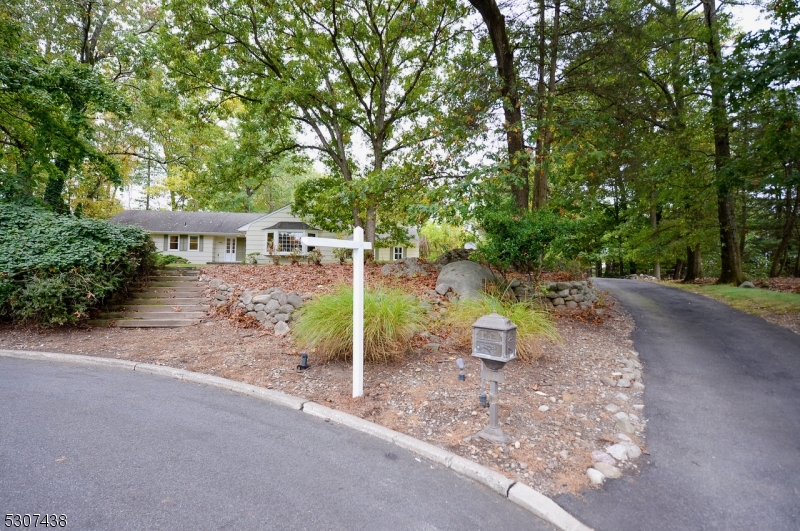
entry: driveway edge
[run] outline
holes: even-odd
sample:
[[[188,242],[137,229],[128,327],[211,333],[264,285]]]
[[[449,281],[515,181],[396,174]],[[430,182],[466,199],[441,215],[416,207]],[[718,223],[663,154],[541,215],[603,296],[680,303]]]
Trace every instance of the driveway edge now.
[[[396,445],[452,470],[456,473],[479,483],[505,497],[510,501],[563,531],[592,531],[548,497],[495,471],[441,448],[350,414],[323,406],[296,396],[219,377],[170,367],[100,357],[32,351],[0,350],[0,357],[71,363],[83,365],[124,369],[170,377],[175,379],[208,385],[247,395],[251,395],[277,405],[300,411],[325,420],[336,423]]]

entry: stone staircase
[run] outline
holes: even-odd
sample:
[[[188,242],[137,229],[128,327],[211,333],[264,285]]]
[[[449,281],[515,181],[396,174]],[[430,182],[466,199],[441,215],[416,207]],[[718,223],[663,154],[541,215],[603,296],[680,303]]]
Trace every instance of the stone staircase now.
[[[112,303],[107,311],[101,314],[98,319],[91,320],[87,323],[94,326],[111,326],[127,328],[146,328],[150,327],[171,328],[198,324],[205,315],[208,308],[208,299],[202,296],[207,284],[198,282],[199,269],[192,267],[173,267],[157,271],[146,283],[131,291],[132,298],[116,303]]]

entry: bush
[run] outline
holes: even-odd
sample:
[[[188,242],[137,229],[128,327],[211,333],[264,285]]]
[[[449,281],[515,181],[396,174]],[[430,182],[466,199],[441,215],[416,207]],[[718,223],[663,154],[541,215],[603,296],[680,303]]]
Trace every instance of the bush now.
[[[383,289],[367,289],[364,295],[364,358],[367,363],[385,363],[399,358],[407,349],[413,335],[424,328],[424,313],[416,299],[397,290]],[[293,335],[301,348],[314,348],[324,361],[337,360],[350,360],[352,356],[353,331],[352,327],[353,289],[349,286],[342,286],[332,294],[324,295],[302,307]]]
[[[340,264],[345,264],[346,259],[352,259],[352,249],[340,248],[334,248],[333,253],[334,257],[338,259]]]
[[[180,257],[175,255],[167,254],[156,253],[153,258],[153,267],[157,268],[161,268],[168,265],[176,263],[181,264],[187,264],[190,262],[186,258]]]
[[[472,337],[472,325],[479,317],[495,312],[511,320],[517,327],[517,356],[520,360],[525,361],[536,359],[541,356],[540,340],[545,339],[556,341],[561,339],[548,313],[537,309],[531,304],[527,302],[516,302],[504,300],[488,295],[484,295],[477,299],[468,299],[460,300],[453,304],[447,314],[446,322],[453,329],[455,340],[466,346],[471,345]]]
[[[119,290],[123,290],[131,280],[145,277],[153,266],[155,247],[148,233],[136,227],[114,225],[104,221],[64,216],[34,208],[0,202],[0,282],[0,314],[13,320],[51,326],[77,322]]]
[[[554,242],[566,231],[566,221],[561,219],[555,212],[540,210],[518,214],[511,214],[500,210],[487,212],[481,219],[481,225],[486,234],[485,239],[478,246],[475,258],[496,268],[504,276],[509,269],[531,276],[533,280],[540,275],[545,258]]]

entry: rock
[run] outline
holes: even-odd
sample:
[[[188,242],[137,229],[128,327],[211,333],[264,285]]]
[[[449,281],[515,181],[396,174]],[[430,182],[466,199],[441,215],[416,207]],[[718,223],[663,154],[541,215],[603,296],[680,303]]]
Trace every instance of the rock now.
[[[642,404],[636,404],[632,406],[635,410],[639,410],[640,411],[644,409],[644,405]]]
[[[634,382],[633,384],[633,388],[635,389],[642,390],[646,387],[645,386],[643,383],[639,382]]]
[[[559,452],[559,456],[563,459],[565,459],[565,460],[569,458],[569,452],[566,450],[561,450],[563,451]]]
[[[612,387],[615,387],[617,384],[616,380],[610,377],[606,376],[601,376],[600,378],[603,383]]]
[[[257,311],[255,317],[257,320],[262,321],[266,320],[267,316],[267,315],[265,312],[261,311]]]
[[[299,294],[295,293],[290,293],[287,297],[287,303],[291,305],[296,309],[301,307],[303,304],[303,298]]]
[[[569,308],[572,309],[576,308],[578,305],[577,303],[571,300],[570,301],[566,301],[565,305]]]
[[[566,282],[557,282],[556,285],[556,289],[560,290],[558,291],[565,290],[569,290],[571,286],[570,283]]]
[[[584,296],[580,294],[573,294],[571,299],[577,303],[579,303],[583,302],[584,298]]]
[[[615,398],[620,399],[618,400],[626,401],[626,402],[630,400],[630,397],[624,393],[620,392],[615,395]]]
[[[589,302],[584,301],[579,303],[581,310],[586,310],[591,308],[592,306],[593,305]]]
[[[284,336],[289,333],[290,329],[287,323],[282,321],[280,321],[275,324],[274,329],[274,334],[279,337]]]
[[[627,388],[631,387],[631,381],[625,378],[621,378],[617,383],[617,386],[623,388]]]
[[[514,279],[509,283],[509,287],[512,289],[519,287],[521,284],[520,280],[518,279]]]
[[[622,477],[622,472],[616,467],[610,464],[603,462],[598,462],[593,465],[595,469],[602,473],[606,478],[615,479]]]
[[[587,475],[591,483],[595,485],[601,485],[604,483],[605,477],[603,473],[598,470],[594,468],[589,468],[587,471]]]
[[[222,301],[226,301],[228,299],[228,295],[226,292],[220,291],[215,294],[215,298],[218,300]]]
[[[245,306],[245,309],[248,311],[254,311],[255,305],[251,303]]]
[[[757,287],[750,281],[746,281],[739,285],[739,288],[745,288],[754,289]]]
[[[601,316],[605,314],[605,310],[601,308],[597,309],[595,309],[595,314],[599,316]]]
[[[271,299],[267,301],[267,302],[264,309],[268,313],[277,311],[281,306],[279,302],[277,300]]]
[[[418,258],[405,258],[385,265],[380,269],[383,276],[393,275],[397,277],[402,276],[409,277],[413,277],[418,275],[425,276],[428,274],[420,264]]]
[[[630,459],[634,459],[640,457],[642,453],[641,449],[635,444],[631,442],[623,442],[618,444],[622,445],[625,448],[627,457]]]
[[[219,288],[222,284],[222,280],[216,279],[212,279],[208,284],[209,287],[212,288]]]
[[[285,313],[279,313],[274,316],[274,319],[278,321],[279,322],[285,322],[289,320],[289,315]]]
[[[437,292],[439,292],[439,285],[445,285],[454,291],[462,298],[475,298],[479,296],[487,283],[494,281],[494,276],[490,270],[474,262],[468,261],[459,261],[445,265],[442,269],[437,280]]]
[[[628,434],[632,434],[636,431],[628,415],[622,412],[617,412],[613,417],[615,421],[615,426],[618,431]]]
[[[241,302],[246,305],[250,304],[252,300],[253,296],[253,292],[248,290],[244,292],[240,298]]]
[[[568,289],[564,289],[557,292],[558,297],[563,297],[561,298],[567,297],[571,294],[570,293]]]
[[[253,311],[260,312],[258,311],[262,311],[265,309],[265,305],[263,304],[255,304],[253,308]]]
[[[254,304],[267,304],[271,299],[271,295],[262,294],[252,297],[251,302]]]
[[[435,262],[437,265],[444,266],[454,262],[468,260],[473,251],[472,249],[452,249],[454,250],[447,251],[438,257]]]
[[[555,299],[559,297],[558,293],[556,292],[549,292],[545,294],[545,297],[549,299]]]
[[[450,288],[448,285],[441,283],[437,283],[436,287],[435,288],[435,293],[436,293],[440,295],[444,295],[448,292]]]
[[[605,410],[610,412],[612,413],[616,413],[620,411],[620,407],[614,404],[607,404],[609,405],[605,406]]]
[[[565,303],[564,299],[560,297],[553,299],[553,302],[552,300],[554,306],[563,306]]]
[[[220,284],[218,288],[221,291],[226,291],[230,289],[227,285],[221,284]]]
[[[287,303],[279,307],[278,312],[279,310],[279,313],[291,314],[294,310],[294,306],[290,304]]]
[[[544,413],[545,412],[549,411],[549,406],[543,405],[538,408],[539,411]]]
[[[246,315],[255,318],[256,316],[256,312],[250,311],[252,312],[247,312]]]
[[[438,351],[440,347],[440,344],[436,343],[429,343],[425,345],[425,349],[426,348],[432,351]]]
[[[615,459],[619,461],[624,461],[628,459],[628,454],[627,449],[624,445],[624,443],[619,443],[606,447],[606,452],[612,456]]]
[[[595,450],[591,452],[591,456],[594,462],[602,462],[611,465],[616,465],[616,460],[612,456],[605,452],[599,450]]]
[[[277,300],[278,301],[280,306],[286,305],[288,301],[288,295],[282,291],[278,291],[272,294],[272,298]]]
[[[632,440],[627,435],[620,433],[618,434],[616,434],[616,438],[621,442],[632,442]]]

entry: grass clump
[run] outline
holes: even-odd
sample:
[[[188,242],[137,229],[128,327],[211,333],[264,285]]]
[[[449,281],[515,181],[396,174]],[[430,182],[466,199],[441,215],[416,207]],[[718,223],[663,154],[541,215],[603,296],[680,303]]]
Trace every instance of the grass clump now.
[[[386,363],[400,358],[408,349],[409,342],[415,333],[424,329],[424,312],[415,298],[393,289],[365,289],[364,300],[364,360],[368,363]],[[324,295],[302,307],[294,332],[294,337],[301,348],[314,348],[323,361],[340,360],[350,360],[352,356],[353,328],[352,316],[353,306],[353,289],[349,286],[341,286],[334,293]]]
[[[672,286],[696,293],[705,295],[727,304],[732,307],[754,315],[762,315],[770,313],[781,314],[785,313],[800,312],[800,294],[780,292],[762,289],[749,289],[726,285],[702,285],[673,283]]]
[[[472,325],[479,317],[495,312],[511,320],[517,327],[517,357],[524,362],[536,359],[541,356],[540,342],[545,339],[555,341],[561,339],[548,313],[538,309],[528,302],[519,302],[504,300],[492,295],[483,295],[479,298],[460,300],[454,304],[448,312],[446,322],[455,333],[454,338],[465,347],[471,345],[472,337]]]

